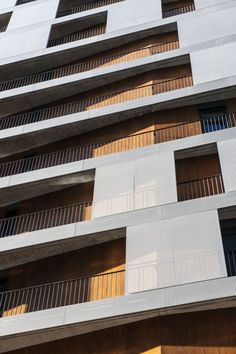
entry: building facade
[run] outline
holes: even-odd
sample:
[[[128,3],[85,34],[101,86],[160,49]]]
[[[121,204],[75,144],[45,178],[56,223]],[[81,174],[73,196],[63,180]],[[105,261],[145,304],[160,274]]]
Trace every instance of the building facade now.
[[[236,112],[236,0],[1,0],[0,10],[0,353],[31,354],[139,354],[143,353],[176,354],[236,354]]]

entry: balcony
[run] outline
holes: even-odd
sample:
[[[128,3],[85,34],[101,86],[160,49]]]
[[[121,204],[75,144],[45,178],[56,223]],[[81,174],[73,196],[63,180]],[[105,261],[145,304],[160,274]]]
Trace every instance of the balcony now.
[[[11,12],[9,13],[8,13],[0,15],[0,33],[3,32],[5,32],[7,28],[12,15],[12,12]]]
[[[22,215],[10,218],[2,219],[0,221],[0,238],[2,237],[11,236],[28,232],[45,229],[68,224],[75,223],[91,219],[92,200],[89,202],[85,202],[64,207],[55,208],[38,212]]]
[[[37,0],[18,0],[16,3],[16,5],[20,5],[35,1]]]
[[[29,124],[72,114],[89,110],[96,109],[112,105],[126,102],[131,100],[135,100],[175,90],[192,86],[193,84],[192,76],[188,75],[183,77],[177,77],[173,79],[165,80],[156,83],[145,85],[135,88],[124,90],[114,90],[113,92],[105,94],[101,96],[96,96],[82,99],[59,105],[28,112],[16,114],[16,115],[5,117],[0,119],[0,130],[7,129],[27,124]]]
[[[90,10],[97,8],[114,4],[120,2],[125,0],[110,0],[90,1],[85,1],[81,2],[77,1],[78,2],[78,6],[73,6],[73,2],[66,0],[60,2],[59,9],[58,8],[57,18],[66,16]]]
[[[184,4],[177,6],[172,5],[175,3],[164,3],[162,9],[163,7],[163,18],[165,18],[179,15],[194,11],[195,11],[195,6],[193,2],[191,1],[183,1],[182,3]]]
[[[20,314],[76,304],[124,295],[125,259],[126,238],[124,233],[122,237],[116,239],[98,240],[86,247],[79,248],[73,247],[73,251],[66,252],[64,248],[62,253],[51,256],[42,255],[39,259],[30,263],[26,263],[3,270],[0,279],[0,316],[5,317]]]
[[[1,208],[0,211],[0,238],[10,236],[21,234],[28,232],[45,229],[83,221],[91,219],[92,205],[94,186],[94,171],[91,170],[87,173],[74,176],[74,183],[64,181],[64,184],[51,186],[50,193],[38,195],[33,193],[31,199],[25,199],[15,204],[11,204]]]
[[[91,27],[87,29],[71,33],[67,35],[63,36],[53,39],[49,40],[47,47],[52,47],[80,40],[92,37],[103,34],[106,32],[106,23],[102,24],[100,24],[93,27]]]
[[[118,139],[113,139],[101,141],[86,145],[77,146],[72,148],[53,152],[22,159],[0,163],[0,177],[4,177],[50,167],[87,159],[139,148],[170,141],[212,132],[225,129],[236,127],[236,117],[235,113],[230,113],[224,115],[214,116],[201,120],[193,121],[189,123],[175,125],[161,129],[149,130],[149,131],[129,136],[124,136]],[[178,187],[181,188],[188,188],[187,184],[185,187]],[[203,181],[198,184],[204,183]]]
[[[99,300],[124,295],[124,286],[125,270],[114,272],[68,280],[51,283],[20,289],[8,291],[0,293],[0,307],[1,317],[5,317],[49,309]]]
[[[130,61],[139,59],[145,57],[162,53],[178,49],[179,47],[179,41],[175,40],[160,44],[153,45],[140,49],[129,51],[124,51],[120,53],[101,58],[88,61],[85,61],[71,65],[61,67],[46,71],[40,73],[22,77],[16,79],[0,82],[0,91],[5,91],[25,86],[56,79],[92,70],[97,68],[104,67]]]
[[[184,150],[176,153],[177,158],[176,163],[176,173],[177,185],[178,201],[184,201],[194,199],[207,197],[224,193],[224,186],[219,159],[216,146],[213,145],[208,148],[206,145],[204,153],[196,148],[194,149]]]
[[[98,13],[83,17],[57,23],[52,26],[49,36],[47,47],[52,47],[81,40],[103,34],[106,32],[107,14],[106,10]]]

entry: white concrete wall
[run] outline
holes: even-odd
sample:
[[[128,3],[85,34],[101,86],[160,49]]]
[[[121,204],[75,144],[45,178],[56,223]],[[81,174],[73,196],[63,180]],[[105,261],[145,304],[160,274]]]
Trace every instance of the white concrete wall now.
[[[11,31],[0,37],[0,59],[8,58],[9,57],[16,56],[20,53],[22,54],[36,50],[42,49],[46,47],[50,31],[50,26],[46,24],[47,25],[39,25],[32,30],[32,27],[27,27],[23,30]]]
[[[224,141],[218,143],[218,148],[219,156],[221,167],[224,183],[226,193],[227,192],[228,192],[236,190],[236,139],[233,139]]]
[[[14,10],[7,28],[7,32],[0,36],[0,59],[3,59],[34,51],[45,49],[47,44],[51,26],[50,20],[55,19],[57,8],[60,0],[45,0],[43,1],[37,1],[28,3],[14,7]]]
[[[190,17],[187,16],[178,21],[179,38],[180,40],[181,46],[188,46],[206,41],[231,35],[236,33],[236,2],[235,5],[228,8],[216,11],[209,12],[205,14],[201,14],[200,16]]]
[[[116,4],[109,7],[107,23],[107,33],[129,27],[135,26],[144,23],[157,20],[162,18],[162,13],[161,0],[145,0],[145,4],[143,0],[127,0]]]
[[[173,153],[167,153],[133,161],[99,168],[96,170],[94,194],[94,199],[93,217],[99,217],[152,206],[165,204],[177,201],[174,155]]]
[[[45,1],[37,1],[27,4],[29,6],[16,6],[13,13],[10,21],[8,26],[8,30],[15,29],[15,28],[24,27],[33,24],[35,24],[55,18],[59,2],[59,0],[47,0]]]
[[[236,42],[221,46],[210,48],[192,53],[190,57],[191,57],[192,70],[194,83],[197,84],[216,80],[225,78],[236,75],[236,59],[235,61],[236,53]]]
[[[7,8],[15,6],[17,0],[1,0],[0,3],[0,11],[3,10],[7,9]]]
[[[216,211],[210,211],[204,213],[194,214],[146,224],[128,227],[127,230],[126,255],[126,293],[130,293],[147,290],[155,288],[160,288],[217,278],[227,276],[220,229],[218,219],[218,215]]]
[[[230,2],[230,0],[194,0],[196,9],[199,9],[208,7],[224,3]]]

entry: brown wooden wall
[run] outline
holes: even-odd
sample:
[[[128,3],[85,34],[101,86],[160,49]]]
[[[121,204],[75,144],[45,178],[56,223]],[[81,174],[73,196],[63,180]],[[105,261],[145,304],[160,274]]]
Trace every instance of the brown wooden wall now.
[[[218,310],[155,318],[91,333],[29,348],[12,352],[12,354],[40,354],[44,353],[51,354],[151,354],[236,354],[236,309],[230,309]]]
[[[12,268],[11,267],[8,271],[2,272],[2,276],[8,278],[7,285],[7,290],[20,288],[64,280],[118,271],[125,269],[125,238],[120,239],[85,248],[55,256]]]
[[[203,178],[217,175],[221,173],[220,164],[218,154],[213,154],[211,155],[201,156],[197,157],[193,157],[184,159],[176,160],[176,173],[177,183],[179,183],[194,180]]]

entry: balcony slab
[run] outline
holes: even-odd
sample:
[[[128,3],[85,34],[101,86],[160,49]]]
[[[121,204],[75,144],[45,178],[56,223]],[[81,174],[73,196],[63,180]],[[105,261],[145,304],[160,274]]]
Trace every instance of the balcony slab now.
[[[74,305],[4,318],[0,318],[0,352],[4,353],[9,351],[73,336],[136,321],[152,317],[159,316],[220,308],[232,307],[235,306],[236,294],[236,277],[223,278],[160,289],[155,289],[148,291],[120,297]]]

